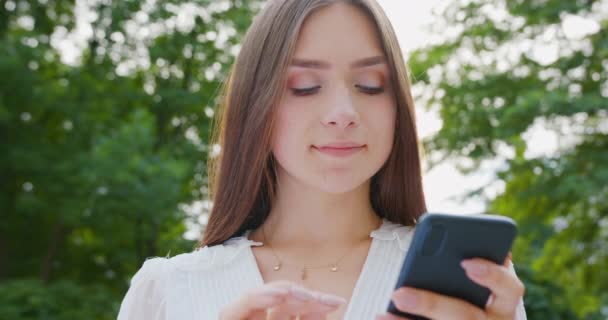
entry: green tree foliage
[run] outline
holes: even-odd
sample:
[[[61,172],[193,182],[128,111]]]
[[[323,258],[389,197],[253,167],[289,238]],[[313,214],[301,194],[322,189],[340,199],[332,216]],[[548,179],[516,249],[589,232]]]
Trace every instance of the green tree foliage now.
[[[0,172],[0,319],[113,319],[131,276],[146,258],[191,250],[194,243],[183,238],[188,217],[182,205],[204,198],[206,191],[205,163],[208,137],[216,94],[239,47],[240,39],[260,5],[259,1],[142,1],[0,0]],[[81,47],[73,50],[61,49],[62,38],[74,34]],[[71,62],[64,59],[71,53],[81,54]]]
[[[410,58],[412,74],[419,87],[417,98],[439,114],[444,123],[437,134],[424,141],[431,165],[445,160],[456,161],[463,172],[475,173],[484,162],[500,160],[495,181],[471,194],[487,200],[489,211],[514,217],[519,222],[520,232],[514,248],[515,264],[529,268],[521,272],[528,285],[528,312],[536,319],[573,318],[563,306],[573,310],[576,318],[596,319],[608,317],[608,170],[608,32],[608,5],[607,1],[585,0],[581,1],[559,0],[528,1],[520,0],[472,0],[450,2],[441,13],[436,28],[447,39],[414,52]],[[499,190],[497,197],[490,194],[489,189]]]

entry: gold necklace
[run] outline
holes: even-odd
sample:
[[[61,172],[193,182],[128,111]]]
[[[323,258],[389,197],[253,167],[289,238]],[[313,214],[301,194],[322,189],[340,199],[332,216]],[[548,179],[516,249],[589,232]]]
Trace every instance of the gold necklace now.
[[[338,265],[343,259],[351,251],[348,251],[338,259],[335,263],[326,265],[310,267],[301,267],[301,277],[300,275],[301,280],[305,280],[308,275],[307,271],[313,269],[321,269],[330,267],[330,272],[336,272],[339,270]],[[299,267],[298,265],[292,264],[283,263],[282,259],[278,256],[270,244],[267,237],[265,233],[264,224],[261,227],[264,238],[264,244],[270,248],[272,253],[278,262],[273,268],[274,271],[279,271],[283,265],[288,266]]]

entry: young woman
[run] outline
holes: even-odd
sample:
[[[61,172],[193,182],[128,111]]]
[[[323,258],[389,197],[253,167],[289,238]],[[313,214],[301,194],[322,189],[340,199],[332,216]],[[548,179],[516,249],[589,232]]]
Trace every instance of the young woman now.
[[[394,286],[417,220],[426,209],[422,188],[418,143],[409,81],[402,54],[388,19],[374,0],[333,1],[329,0],[277,0],[268,2],[249,28],[224,90],[218,142],[222,152],[212,163],[214,206],[198,250],[171,258],[148,259],[135,276],[121,307],[118,319],[354,319],[395,318],[384,314],[391,298],[401,310],[437,319],[525,319],[522,299],[524,288],[514,272],[509,258],[502,267],[480,259],[468,260],[462,265],[472,280],[491,289],[492,294],[485,311],[459,300],[405,287],[394,292]]]

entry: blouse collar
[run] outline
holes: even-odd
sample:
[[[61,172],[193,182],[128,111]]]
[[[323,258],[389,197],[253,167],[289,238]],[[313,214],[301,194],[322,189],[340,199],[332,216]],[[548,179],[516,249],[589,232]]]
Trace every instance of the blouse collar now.
[[[223,265],[233,260],[249,247],[254,246],[262,246],[263,242],[254,241],[248,238],[251,230],[247,230],[243,235],[231,238],[219,245],[208,247],[198,248],[194,254],[182,254],[171,258],[179,268],[186,270],[198,270],[212,267],[218,265]],[[378,229],[371,231],[370,236],[375,241],[379,240],[383,243],[390,244],[391,241],[396,240],[401,250],[406,251],[412,238],[414,227],[409,226],[405,226],[391,222],[384,218],[381,225]]]
[[[381,227],[370,232],[370,237],[375,239],[388,241],[397,239],[400,243],[400,244],[408,240],[408,235],[411,236],[411,232],[407,232],[415,228],[411,226],[404,226],[390,221],[383,217]],[[262,246],[264,242],[255,241],[248,238],[252,230],[247,230],[240,236],[234,237],[227,240],[223,245],[239,245]]]

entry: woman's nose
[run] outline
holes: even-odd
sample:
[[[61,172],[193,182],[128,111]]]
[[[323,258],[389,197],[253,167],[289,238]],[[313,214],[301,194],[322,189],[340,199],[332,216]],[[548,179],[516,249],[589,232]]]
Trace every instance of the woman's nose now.
[[[356,109],[354,102],[350,93],[342,91],[341,93],[334,95],[335,98],[328,102],[327,112],[324,116],[322,122],[324,126],[331,127],[336,127],[340,129],[344,129],[350,126],[354,127],[359,126],[360,116]]]

